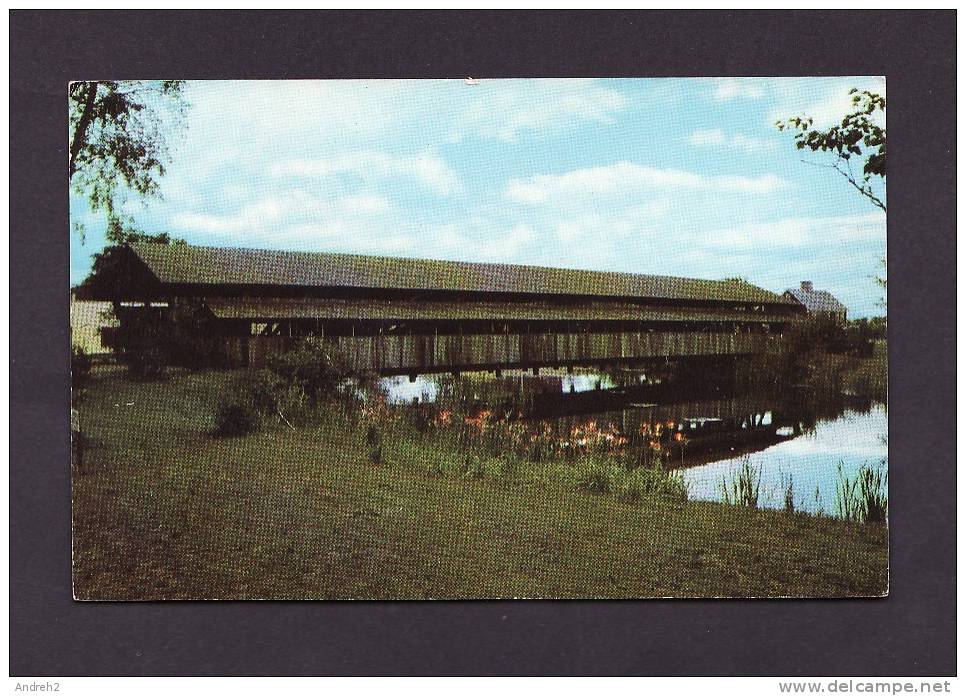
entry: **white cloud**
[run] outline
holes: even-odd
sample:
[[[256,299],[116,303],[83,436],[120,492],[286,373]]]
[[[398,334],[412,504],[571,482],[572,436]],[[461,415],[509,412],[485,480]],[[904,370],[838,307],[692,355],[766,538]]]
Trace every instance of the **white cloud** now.
[[[516,142],[524,131],[545,132],[557,131],[584,122],[610,125],[626,105],[626,99],[621,93],[595,80],[482,80],[479,85],[472,87],[474,99],[457,120],[456,126],[451,135],[451,140],[457,142],[473,137],[495,138],[507,142]]]
[[[853,88],[871,91],[886,96],[886,87],[884,78],[868,77],[841,77],[843,78],[802,80],[801,79],[775,80],[774,85],[777,101],[776,106],[768,111],[768,125],[772,126],[777,121],[796,116],[808,116],[814,120],[814,126],[818,128],[826,128],[840,121],[845,114],[853,110],[852,97],[848,92]],[[876,113],[876,119],[881,118],[881,113]]]
[[[872,278],[879,272],[879,261],[886,251],[886,215],[878,212],[850,215],[783,218],[766,223],[749,224],[716,229],[682,231],[677,237],[678,244],[671,253],[659,259],[659,272],[719,278],[736,275],[749,278],[753,283],[777,292],[797,286],[801,280],[812,280],[817,288],[828,290],[847,306],[851,315],[870,315],[879,311],[875,303],[881,295]]]
[[[167,231],[192,243],[494,261],[716,278],[740,274],[769,289],[782,289],[809,277],[854,308],[873,304],[875,260],[884,253],[884,220],[865,214],[867,203],[795,162],[794,167],[768,175],[766,165],[733,169],[686,146],[752,153],[768,147],[770,135],[782,156],[787,144],[765,115],[840,114],[850,86],[873,89],[873,82],[850,78],[728,79],[713,81],[484,80],[470,87],[460,81],[270,82],[190,83],[189,128],[162,182],[163,198],[135,216],[147,231]],[[71,198],[72,220],[84,214]]]
[[[311,243],[313,237],[327,236],[363,220],[386,213],[392,206],[384,197],[369,195],[351,195],[330,199],[322,199],[300,190],[288,190],[272,194],[232,212],[218,214],[195,211],[181,211],[174,214],[170,220],[178,231],[190,233],[201,237],[207,242],[242,235],[261,241],[278,241],[283,238]]]
[[[736,99],[760,99],[765,93],[764,87],[760,79],[756,78],[720,78],[714,80],[714,85],[713,98],[717,101],[728,101]]]
[[[708,130],[695,130],[689,137],[689,141],[692,145],[699,146],[705,146],[726,145],[728,141],[722,129],[710,129]]]
[[[772,150],[776,145],[775,141],[756,138],[740,133],[728,135],[721,129],[708,129],[706,130],[694,130],[687,140],[690,144],[697,147],[726,148],[743,152],[750,154]]]
[[[522,256],[527,258],[538,236],[534,229],[528,225],[521,223],[505,228],[484,217],[474,217],[462,224],[447,224],[432,228],[422,230],[422,244],[432,249],[430,255],[437,258],[441,257],[459,260],[472,260],[498,262],[512,262]]]
[[[436,153],[426,153],[414,156],[401,156],[372,151],[355,151],[318,159],[295,159],[279,162],[270,166],[269,173],[276,178],[288,176],[310,178],[347,174],[366,180],[377,178],[411,177],[442,195],[448,195],[461,189],[460,182],[455,172]]]
[[[756,177],[736,176],[706,176],[682,170],[656,168],[624,161],[610,165],[581,169],[558,175],[538,175],[524,179],[512,179],[504,192],[510,199],[525,203],[540,203],[550,200],[567,200],[575,197],[602,196],[625,194],[647,190],[684,189],[731,193],[765,194],[773,192],[785,186],[787,182],[774,175],[768,174]]]
[[[217,138],[219,147],[225,145],[241,156],[256,149],[286,144],[296,148],[311,143],[332,142],[358,136],[373,136],[386,130],[397,117],[394,107],[405,88],[404,81],[377,80],[371,81],[336,80],[242,80],[189,82],[187,96],[190,106],[191,127],[187,135],[193,145],[196,137]]]
[[[800,249],[809,248],[846,249],[851,245],[884,242],[886,234],[886,217],[883,213],[873,212],[867,214],[831,217],[807,217],[782,219],[772,222],[755,224],[710,231],[702,235],[706,243],[717,248],[736,250]]]

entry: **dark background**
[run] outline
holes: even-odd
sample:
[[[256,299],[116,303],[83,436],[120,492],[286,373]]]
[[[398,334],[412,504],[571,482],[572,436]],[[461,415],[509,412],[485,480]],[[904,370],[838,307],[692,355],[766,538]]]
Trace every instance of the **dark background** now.
[[[10,57],[10,317],[10,670],[13,675],[628,674],[667,675],[950,675],[955,673],[955,63],[955,12],[812,12],[470,13],[64,12],[12,11]],[[70,79],[169,78],[279,78],[782,75],[883,75],[887,76],[889,108],[889,229],[891,590],[888,599],[784,601],[217,603],[76,603],[71,598],[69,435],[68,203],[66,86]]]

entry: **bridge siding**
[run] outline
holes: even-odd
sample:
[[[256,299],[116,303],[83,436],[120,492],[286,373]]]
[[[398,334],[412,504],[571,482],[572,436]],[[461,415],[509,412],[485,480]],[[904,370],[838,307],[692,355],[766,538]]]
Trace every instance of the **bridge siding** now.
[[[386,374],[404,374],[450,371],[454,369],[527,367],[539,366],[595,364],[603,362],[670,357],[725,356],[755,354],[777,349],[778,337],[751,333],[627,332],[608,333],[445,335],[386,335],[330,338],[345,352],[352,369],[377,371]],[[227,337],[228,360],[237,365],[244,365],[247,351],[249,366],[264,367],[269,356],[292,348],[299,339],[273,336]]]

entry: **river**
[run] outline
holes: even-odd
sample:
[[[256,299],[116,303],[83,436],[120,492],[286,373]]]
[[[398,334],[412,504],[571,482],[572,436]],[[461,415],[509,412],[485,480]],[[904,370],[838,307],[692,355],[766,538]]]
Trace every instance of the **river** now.
[[[722,500],[724,483],[730,483],[745,464],[760,477],[759,507],[783,508],[790,480],[796,510],[817,514],[837,515],[836,490],[842,476],[854,479],[861,466],[886,467],[888,455],[888,417],[885,403],[841,395],[821,397],[791,388],[780,391],[732,393],[713,384],[688,388],[651,382],[632,374],[628,379],[595,373],[534,375],[518,372],[504,374],[500,379],[464,376],[462,380],[439,376],[419,377],[414,383],[404,376],[382,380],[391,403],[430,403],[453,392],[455,386],[490,405],[509,394],[525,395],[520,417],[543,427],[546,423],[562,436],[591,423],[622,435],[630,448],[655,447],[654,433],[664,431],[664,447],[668,465],[680,469],[689,487],[689,497],[696,500]]]

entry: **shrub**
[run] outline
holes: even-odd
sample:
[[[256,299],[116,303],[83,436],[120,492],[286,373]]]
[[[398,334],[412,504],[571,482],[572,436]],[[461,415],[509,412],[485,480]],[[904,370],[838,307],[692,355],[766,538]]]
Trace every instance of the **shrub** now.
[[[282,386],[289,388],[295,387],[301,390],[310,405],[314,405],[336,394],[338,389],[349,374],[344,358],[333,343],[311,338],[303,341],[294,350],[272,356],[269,360],[269,369],[278,379]]]
[[[297,425],[306,425],[318,421],[318,410],[319,402],[311,400],[300,384],[280,385],[275,394],[275,414],[279,417],[290,427]]]
[[[495,479],[499,478],[504,475],[513,475],[513,469],[505,466],[506,462],[503,458],[499,458],[489,457],[475,453],[471,453],[465,456],[463,467],[463,476],[467,478],[484,479],[484,478]]]
[[[139,380],[150,381],[160,379],[166,371],[166,361],[163,348],[159,345],[145,342],[144,344],[131,348],[125,353],[125,361],[132,377]]]
[[[485,477],[486,473],[486,460],[478,454],[471,453],[466,456],[464,463],[464,476],[471,478],[476,478],[480,479]]]
[[[381,445],[374,445],[370,450],[370,462],[375,465],[380,465],[384,463],[383,450]]]
[[[455,455],[447,452],[440,451],[436,452],[430,465],[430,469],[433,474],[442,477],[446,477],[457,476],[466,471],[465,462],[461,464]]]
[[[258,429],[260,424],[258,414],[249,404],[237,402],[225,402],[218,407],[216,415],[216,431],[222,436],[239,436],[248,434]]]
[[[847,332],[844,324],[830,316],[821,314],[809,315],[805,321],[795,324],[787,333],[788,344],[793,353],[807,353],[813,351],[820,351],[834,353],[843,353],[848,347]]]
[[[279,405],[278,382],[268,370],[252,370],[239,373],[228,384],[225,394],[216,414],[216,429],[219,434],[232,436],[246,434],[259,428],[263,418],[280,415]]]
[[[371,447],[377,447],[381,445],[382,438],[378,428],[374,425],[370,425],[366,433],[366,442]]]
[[[629,468],[619,461],[603,457],[592,457],[584,462],[578,472],[577,479],[578,486],[592,492],[600,494],[611,494],[628,501],[636,502],[648,497],[659,496],[674,500],[686,501],[688,496],[688,486],[680,472],[667,470],[662,466]]]
[[[368,370],[357,373],[356,377],[356,383],[358,388],[365,393],[370,394],[377,392],[380,388],[381,377],[378,372]],[[340,363],[344,364],[344,360],[340,358]]]
[[[117,333],[117,342],[115,350],[119,352],[120,360],[127,365],[129,376],[137,380],[155,380],[163,376],[167,363],[166,346],[167,336],[156,316],[132,315],[123,317]]]
[[[261,415],[275,414],[278,408],[279,394],[279,381],[269,370],[248,370],[239,374],[229,383],[228,390],[237,400],[250,406]]]
[[[622,497],[632,501],[637,501],[650,496],[659,496],[681,501],[686,501],[688,497],[688,485],[680,471],[669,471],[659,464],[653,467],[639,467],[629,471],[623,486]]]
[[[591,458],[579,469],[577,480],[580,487],[594,493],[605,494],[619,492],[622,487],[622,483],[627,471],[624,467],[606,459],[598,458]]]
[[[424,434],[428,432],[435,419],[435,414],[434,409],[428,404],[420,403],[411,405],[412,421],[417,433]]]
[[[229,419],[247,420],[242,411],[258,420],[268,417],[278,418],[291,428],[310,423],[319,416],[319,409],[323,403],[341,394],[350,394],[351,390],[342,388],[347,376],[343,361],[335,346],[317,339],[306,339],[294,350],[270,357],[268,369],[246,371],[235,377],[227,386],[222,408]],[[227,428],[234,432],[235,427],[228,423]]]
[[[193,370],[222,365],[226,361],[222,343],[211,325],[211,316],[201,300],[196,298],[181,298],[172,304],[164,319],[164,344],[169,364],[181,366]]]
[[[72,390],[77,391],[83,388],[88,382],[92,365],[91,359],[81,347],[77,346],[73,346],[71,352],[71,378]]]
[[[505,452],[496,458],[487,459],[485,463],[487,475],[495,477],[501,476],[505,478],[513,478],[519,475],[523,466],[523,459],[519,456],[511,452]]]

